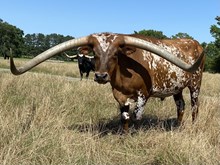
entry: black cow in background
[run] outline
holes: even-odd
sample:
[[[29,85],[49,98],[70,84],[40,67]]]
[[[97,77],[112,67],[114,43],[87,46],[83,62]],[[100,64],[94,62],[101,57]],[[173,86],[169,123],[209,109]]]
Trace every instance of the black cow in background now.
[[[77,55],[69,56],[69,55],[65,53],[65,55],[69,58],[73,59],[77,59],[78,61],[78,65],[81,79],[82,81],[83,75],[85,72],[86,74],[86,79],[88,79],[90,71],[94,71],[95,69],[95,61],[94,56],[88,56],[89,50],[88,51],[86,47],[83,47],[83,50],[82,47],[79,47],[77,50]]]
[[[5,60],[10,58],[9,57],[7,54],[6,54],[3,55]]]
[[[1,49],[0,54],[3,54],[3,57],[6,61],[6,59],[10,59],[9,58],[12,53],[12,48],[6,49],[8,48],[2,50]]]

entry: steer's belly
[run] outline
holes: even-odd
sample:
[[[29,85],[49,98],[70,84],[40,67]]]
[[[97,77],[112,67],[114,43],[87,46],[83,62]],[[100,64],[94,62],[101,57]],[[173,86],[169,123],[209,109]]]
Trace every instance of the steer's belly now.
[[[152,89],[152,95],[150,96],[163,98],[166,97],[171,96],[177,94],[183,90],[187,85],[186,84],[188,83],[184,82],[180,82],[182,83],[163,83],[163,85],[161,86],[153,86]]]
[[[153,92],[151,96],[153,97],[157,97],[162,98],[168,97],[179,93],[181,90],[178,90],[174,91],[164,91],[158,92],[160,91]]]
[[[158,70],[153,73],[155,73],[153,78],[152,79],[152,86],[151,90],[152,92],[152,96],[157,97],[162,97],[162,98],[177,94],[183,90],[183,89],[189,85],[191,78],[190,80],[191,75],[185,72],[179,68],[176,68],[176,66],[174,66],[170,65],[172,66],[169,70],[165,70],[165,74],[159,74],[159,72]],[[176,70],[174,70],[175,67]]]

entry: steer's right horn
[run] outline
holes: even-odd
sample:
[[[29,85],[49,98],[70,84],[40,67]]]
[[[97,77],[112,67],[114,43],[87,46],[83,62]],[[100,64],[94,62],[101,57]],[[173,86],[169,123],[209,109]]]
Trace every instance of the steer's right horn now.
[[[176,56],[175,56],[170,52],[169,52],[163,48],[158,46],[158,45],[152,43],[145,40],[144,40],[137,38],[129,36],[124,36],[124,41],[126,45],[135,46],[142,49],[152,52],[158,55],[174,64],[184,70],[189,72],[193,72],[197,70],[202,61],[204,56],[204,52],[202,53],[194,64],[190,65],[180,59]]]
[[[25,62],[24,66],[17,68],[16,67],[14,63],[13,57],[11,55],[10,60],[10,68],[11,72],[15,75],[19,75],[22,74],[31,69],[37,65],[54,56],[65,51],[67,51],[75,47],[83,46],[88,44],[88,35],[87,37],[77,38],[79,39],[74,39],[64,42],[53,47],[38,55],[26,63]]]

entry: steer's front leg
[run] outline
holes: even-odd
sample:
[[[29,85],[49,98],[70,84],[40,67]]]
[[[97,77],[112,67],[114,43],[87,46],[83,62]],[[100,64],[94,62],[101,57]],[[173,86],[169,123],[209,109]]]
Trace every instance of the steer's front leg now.
[[[129,110],[129,106],[125,106],[127,105],[120,107],[121,115],[121,120],[123,131],[124,133],[128,133],[129,129],[129,123],[130,119]]]

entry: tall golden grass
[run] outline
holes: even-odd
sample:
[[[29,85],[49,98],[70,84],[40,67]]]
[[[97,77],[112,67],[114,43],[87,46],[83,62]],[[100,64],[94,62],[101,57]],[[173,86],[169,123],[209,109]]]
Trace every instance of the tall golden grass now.
[[[51,73],[53,74],[46,74],[33,72],[29,72],[19,76],[15,76],[8,72],[0,72],[0,164],[4,165],[29,164],[51,164],[55,165],[62,164],[139,164],[219,164],[220,158],[220,74],[214,74],[204,73],[202,87],[199,99],[200,101],[200,107],[198,120],[192,126],[191,118],[189,93],[187,89],[183,92],[186,103],[186,109],[184,117],[184,126],[179,128],[174,128],[171,123],[176,116],[176,109],[172,97],[167,98],[163,101],[153,98],[149,100],[145,107],[145,111],[141,127],[136,129],[131,125],[130,127],[131,133],[127,135],[120,135],[120,115],[117,103],[112,96],[110,84],[100,85],[90,80],[81,80],[77,79],[73,81],[64,76],[79,76],[78,72],[77,65],[72,63],[56,63],[46,62],[38,66],[38,72]],[[54,74],[62,76],[54,76]]]

